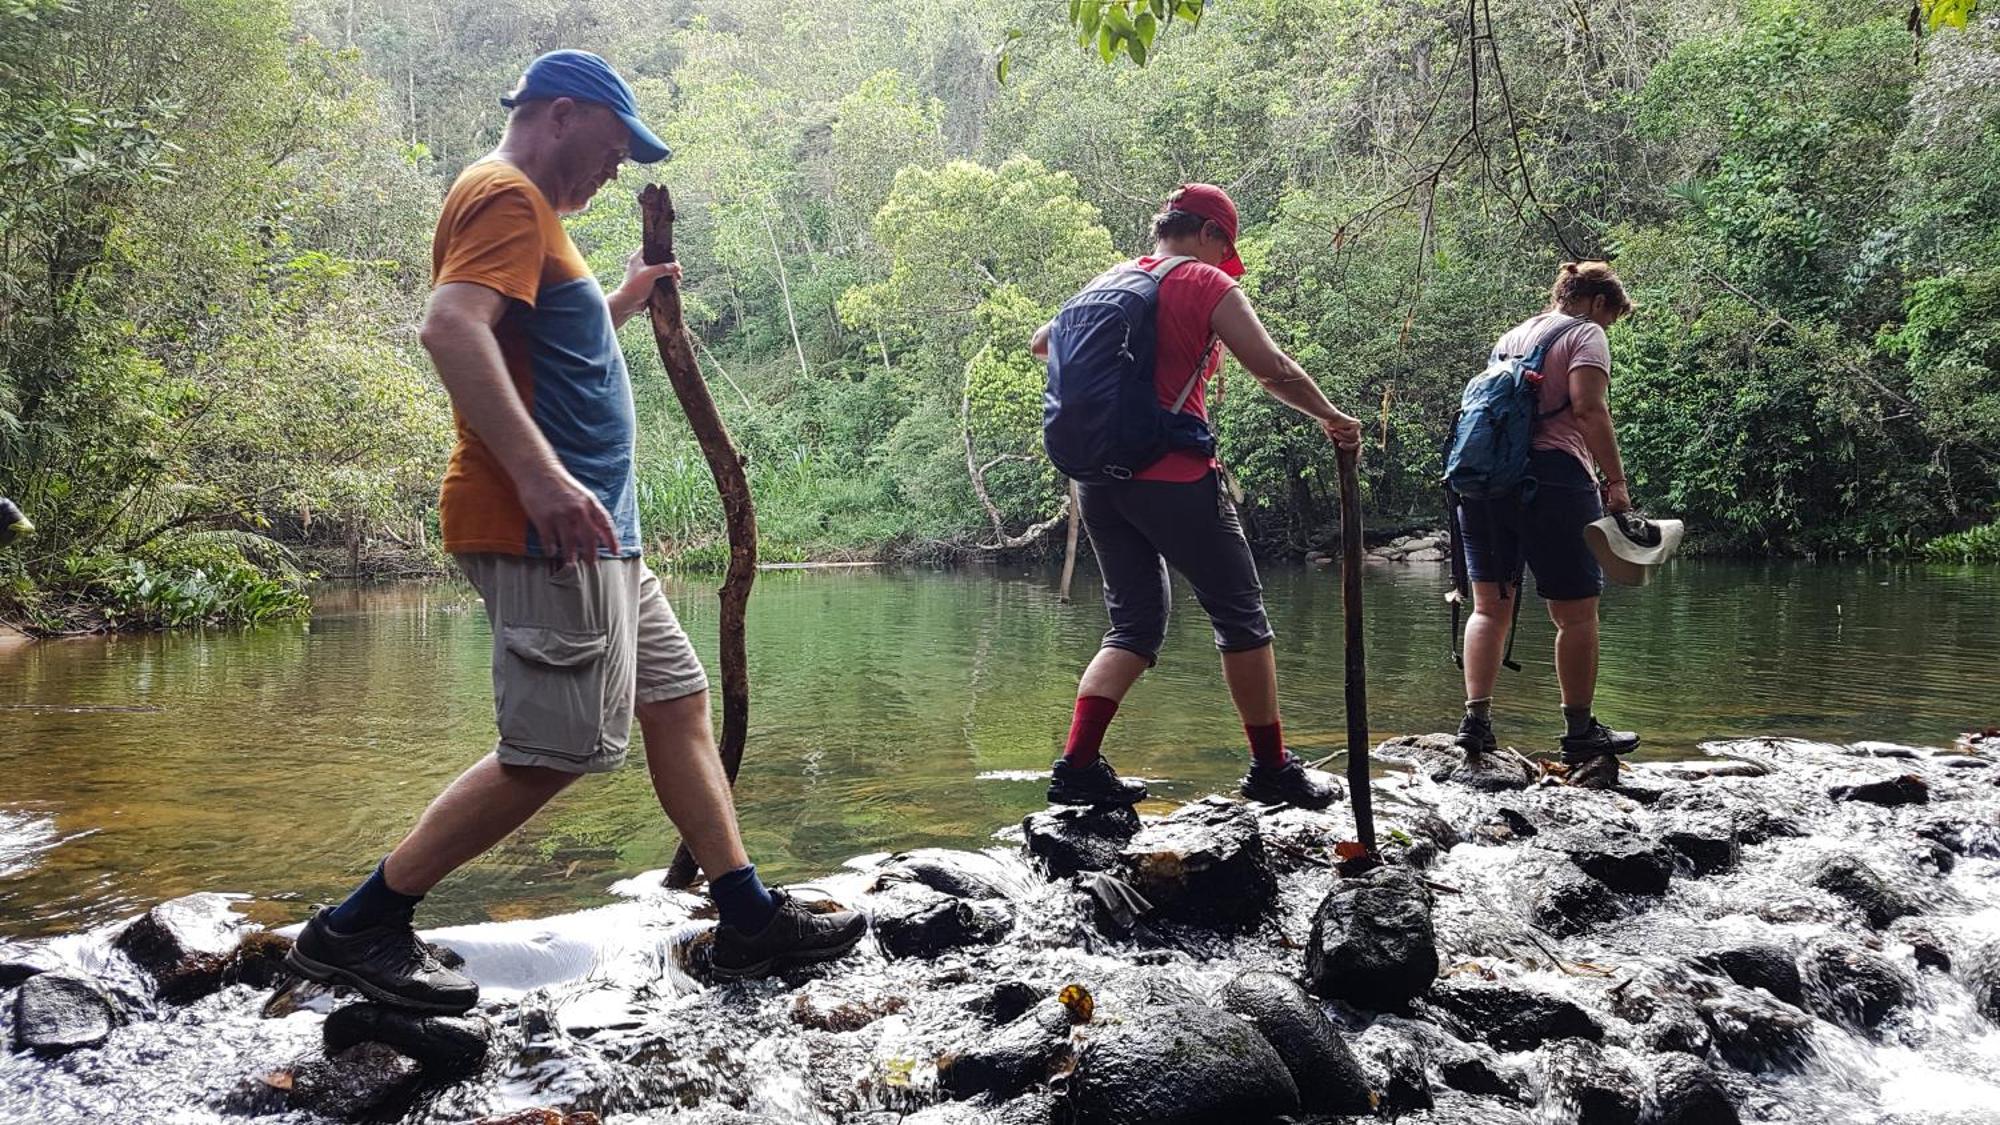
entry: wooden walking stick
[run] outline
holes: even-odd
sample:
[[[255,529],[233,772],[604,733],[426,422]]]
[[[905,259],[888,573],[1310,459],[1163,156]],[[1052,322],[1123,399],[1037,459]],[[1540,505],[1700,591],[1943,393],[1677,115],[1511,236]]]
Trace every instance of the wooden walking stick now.
[[[1347,773],[1357,832],[1364,862],[1377,854],[1369,771],[1369,731],[1367,715],[1362,596],[1363,532],[1358,479],[1358,450],[1342,450],[1338,454],[1340,499],[1342,516],[1342,579],[1345,628],[1345,699],[1348,739]]]
[[[742,458],[730,438],[698,366],[684,322],[681,295],[674,279],[660,278],[648,298],[654,336],[669,379],[711,471],[724,507],[730,558],[720,590],[720,656],[723,708],[720,756],[732,786],[737,776],[746,742],[749,701],[744,614],[756,572],[757,540],[755,514]],[[639,195],[643,226],[642,254],[646,264],[675,262],[672,227],[675,215],[667,188],[649,184]],[[693,883],[698,867],[683,841],[664,882],[668,887],[683,888]]]

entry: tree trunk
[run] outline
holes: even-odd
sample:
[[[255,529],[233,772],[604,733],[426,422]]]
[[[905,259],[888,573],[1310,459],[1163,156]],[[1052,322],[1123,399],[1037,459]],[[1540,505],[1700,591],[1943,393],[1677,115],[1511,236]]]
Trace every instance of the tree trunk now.
[[[699,369],[683,319],[681,298],[676,281],[664,277],[655,284],[649,303],[655,339],[668,376],[713,475],[723,504],[730,550],[728,566],[720,590],[720,656],[723,708],[720,756],[732,786],[737,776],[746,742],[749,701],[744,614],[756,571],[756,521],[743,461],[725,427]],[[651,184],[641,192],[644,259],[649,265],[675,261],[671,229],[675,215],[668,190]],[[692,883],[698,868],[683,841],[665,880],[668,887],[684,888]]]
[[[790,330],[802,376],[809,378],[810,374],[799,333],[792,301],[789,291],[788,277],[773,226],[767,213],[762,216],[773,253]]]

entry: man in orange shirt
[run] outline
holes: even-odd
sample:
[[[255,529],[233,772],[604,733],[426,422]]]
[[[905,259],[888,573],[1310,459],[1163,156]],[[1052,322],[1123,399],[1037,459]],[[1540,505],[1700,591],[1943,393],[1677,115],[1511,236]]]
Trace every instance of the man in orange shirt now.
[[[855,913],[817,914],[760,883],[744,849],[712,732],[705,673],[641,553],[633,477],[635,419],[629,378],[614,327],[644,307],[655,281],[679,269],[629,260],[624,283],[608,296],[600,288],[557,217],[582,209],[628,157],[650,164],[669,152],[638,118],[632,90],[602,58],[580,51],[556,51],[537,59],[504,104],[512,111],[498,149],[462,172],[446,198],[433,243],[434,289],[420,336],[453,402],[458,435],[439,501],[445,546],[480,592],[492,625],[498,744],[432,802],[412,831],[350,897],[309,920],[287,961],[294,971],[411,1010],[461,1013],[477,1001],[477,985],[439,963],[413,930],[414,907],[438,880],[497,844],[579,776],[620,766],[636,711],[656,795],[710,881],[719,914],[713,969],[720,976],[745,977],[844,955],[867,929]]]

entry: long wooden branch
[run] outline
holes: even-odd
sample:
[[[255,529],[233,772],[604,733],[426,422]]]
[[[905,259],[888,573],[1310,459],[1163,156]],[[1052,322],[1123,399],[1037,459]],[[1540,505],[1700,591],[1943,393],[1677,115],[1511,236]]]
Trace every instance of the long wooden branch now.
[[[756,572],[757,542],[755,514],[743,462],[726,429],[700,371],[684,321],[681,294],[673,278],[661,278],[648,299],[654,335],[667,374],[712,473],[722,501],[730,549],[729,560],[720,592],[720,661],[723,716],[720,756],[731,784],[736,780],[746,742],[749,702],[744,614]],[[649,184],[640,195],[643,226],[643,258],[649,264],[675,262],[672,227],[675,215],[667,188]],[[665,880],[669,887],[683,888],[693,883],[698,867],[683,841]]]

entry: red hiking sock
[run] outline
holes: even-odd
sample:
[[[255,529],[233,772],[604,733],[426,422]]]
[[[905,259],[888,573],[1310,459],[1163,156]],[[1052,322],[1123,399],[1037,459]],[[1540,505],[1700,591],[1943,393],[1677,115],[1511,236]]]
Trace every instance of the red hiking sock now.
[[[1076,699],[1072,723],[1062,757],[1073,768],[1089,767],[1099,760],[1101,743],[1107,728],[1119,706],[1118,700],[1100,696],[1083,696]]]
[[[1244,729],[1248,739],[1254,763],[1261,766],[1274,767],[1283,766],[1289,757],[1283,743],[1281,723],[1274,722],[1267,725],[1245,725]]]

